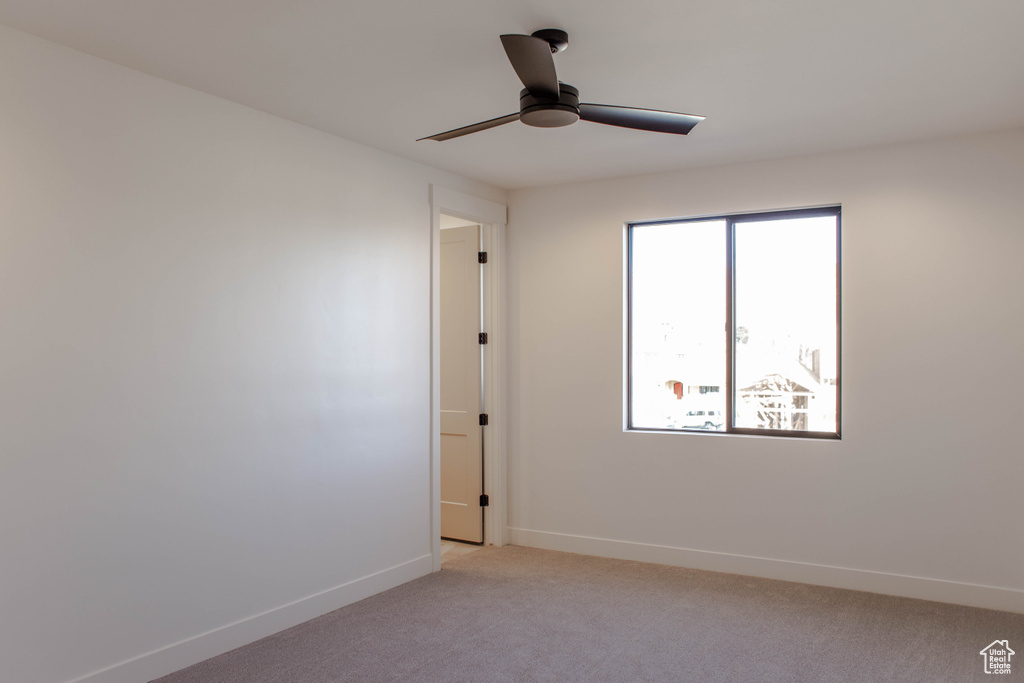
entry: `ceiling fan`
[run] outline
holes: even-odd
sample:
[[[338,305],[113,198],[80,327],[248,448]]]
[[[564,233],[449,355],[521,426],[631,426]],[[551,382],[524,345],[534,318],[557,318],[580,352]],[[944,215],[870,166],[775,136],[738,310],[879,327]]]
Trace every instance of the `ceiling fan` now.
[[[520,112],[451,130],[419,139],[443,141],[496,127],[518,120],[528,125],[539,127],[560,127],[570,125],[580,119],[587,121],[634,129],[684,135],[706,117],[665,111],[579,102],[579,92],[575,87],[558,81],[552,55],[568,47],[568,35],[564,30],[549,28],[536,31],[530,35],[508,34],[499,36],[513,68],[525,87],[520,94]]]

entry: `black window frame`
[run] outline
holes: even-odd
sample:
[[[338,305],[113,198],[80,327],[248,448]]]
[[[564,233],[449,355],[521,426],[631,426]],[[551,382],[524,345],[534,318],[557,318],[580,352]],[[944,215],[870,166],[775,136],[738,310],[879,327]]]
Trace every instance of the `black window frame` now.
[[[842,214],[841,205],[821,207],[775,210],[644,221],[627,222],[626,361],[626,427],[627,431],[693,434],[763,436],[791,438],[840,440],[842,432],[842,243]],[[735,426],[735,389],[734,385],[736,336],[735,329],[735,227],[737,223],[817,217],[835,216],[836,225],[836,432],[749,428]],[[637,427],[633,425],[633,228],[645,226],[714,221],[725,220],[726,242],[726,340],[726,382],[724,390],[726,398],[726,409],[724,429],[720,431],[694,429]]]

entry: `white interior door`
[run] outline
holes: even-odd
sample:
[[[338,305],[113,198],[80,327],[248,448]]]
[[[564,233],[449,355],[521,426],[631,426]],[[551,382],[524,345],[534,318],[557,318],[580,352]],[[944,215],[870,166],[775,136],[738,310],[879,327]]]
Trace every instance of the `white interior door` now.
[[[481,281],[478,257],[480,241],[479,225],[442,229],[440,258],[441,404],[440,452],[441,466],[441,537],[479,543],[483,541],[483,509],[479,503],[482,492],[482,433],[479,418],[481,412],[481,347],[479,343],[481,328]]]

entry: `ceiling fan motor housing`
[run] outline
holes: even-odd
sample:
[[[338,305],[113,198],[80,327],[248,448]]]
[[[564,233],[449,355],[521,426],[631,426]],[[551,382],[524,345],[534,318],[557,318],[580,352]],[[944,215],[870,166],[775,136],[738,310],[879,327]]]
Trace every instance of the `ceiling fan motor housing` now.
[[[580,118],[578,90],[572,86],[559,82],[559,99],[542,98],[531,95],[527,89],[522,90],[520,96],[520,120],[525,124],[537,127],[560,127],[569,125],[576,122]]]

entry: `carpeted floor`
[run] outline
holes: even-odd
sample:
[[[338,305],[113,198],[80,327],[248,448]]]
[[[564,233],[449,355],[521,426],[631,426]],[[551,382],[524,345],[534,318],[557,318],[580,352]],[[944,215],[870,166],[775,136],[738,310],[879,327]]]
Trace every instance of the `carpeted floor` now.
[[[489,548],[449,561],[440,571],[160,679],[159,683],[465,682],[470,683],[524,682],[813,681],[986,681],[980,651],[994,640],[1006,640],[1017,653],[1008,682],[1024,678],[1024,615],[785,582],[516,547]]]

